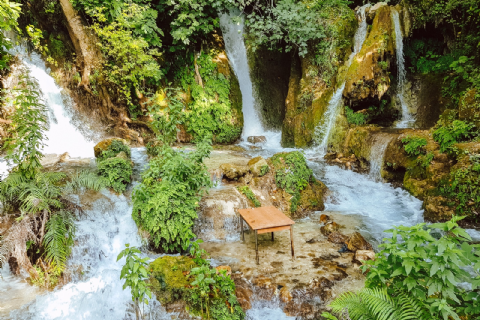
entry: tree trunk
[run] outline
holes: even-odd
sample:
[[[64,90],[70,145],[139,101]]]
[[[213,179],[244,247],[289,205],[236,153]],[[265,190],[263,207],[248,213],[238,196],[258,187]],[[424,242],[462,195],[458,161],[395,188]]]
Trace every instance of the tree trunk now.
[[[76,54],[83,69],[82,76],[82,80],[79,85],[83,86],[88,92],[92,92],[89,86],[89,79],[92,69],[100,67],[101,54],[96,46],[97,40],[93,33],[85,28],[82,20],[71,4],[70,0],[59,0],[67,21],[67,26],[70,37],[75,47]]]

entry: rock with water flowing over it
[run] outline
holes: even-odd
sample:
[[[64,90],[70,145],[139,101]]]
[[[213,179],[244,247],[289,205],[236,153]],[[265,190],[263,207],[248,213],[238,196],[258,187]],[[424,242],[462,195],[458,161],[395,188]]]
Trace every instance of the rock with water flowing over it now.
[[[366,9],[366,14],[367,22],[368,24],[372,24],[376,14],[379,8],[389,5],[385,2],[379,2],[377,3],[371,7]]]
[[[247,139],[248,142],[253,144],[257,144],[266,142],[267,140],[265,136],[249,136]]]

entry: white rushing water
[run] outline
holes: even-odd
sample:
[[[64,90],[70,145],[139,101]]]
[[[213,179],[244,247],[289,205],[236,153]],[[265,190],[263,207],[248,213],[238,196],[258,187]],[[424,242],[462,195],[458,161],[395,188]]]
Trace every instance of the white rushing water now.
[[[379,133],[374,136],[374,141],[371,147],[370,158],[370,171],[369,173],[370,177],[376,181],[383,181],[382,177],[381,172],[383,165],[383,160],[386,148],[387,148],[388,144],[393,137],[393,136],[386,133]]]
[[[86,139],[78,129],[73,125],[71,115],[67,114],[65,103],[71,103],[68,97],[62,94],[62,90],[54,81],[39,54],[34,53],[26,54],[24,46],[17,46],[14,52],[21,58],[23,63],[30,71],[30,76],[37,80],[45,102],[49,110],[49,128],[45,135],[46,139],[43,154],[62,154],[67,151],[71,157],[93,157],[93,147],[95,143]]]
[[[392,8],[392,18],[394,26],[395,34],[396,53],[397,71],[397,97],[401,105],[402,114],[402,118],[396,125],[397,128],[409,128],[413,127],[415,121],[409,111],[407,103],[405,101],[404,94],[405,96],[406,73],[404,56],[403,49],[403,38],[398,11]]]
[[[333,94],[329,102],[326,110],[323,116],[323,121],[319,123],[315,129],[315,139],[317,144],[316,151],[324,155],[326,154],[330,137],[338,115],[341,110],[343,99],[342,95],[345,87],[345,81]],[[366,4],[359,9],[358,13],[361,20],[354,37],[354,49],[349,58],[346,64],[347,70],[354,58],[360,51],[366,38],[367,32],[367,25],[365,13],[366,8],[371,6],[370,4]]]
[[[269,145],[276,148],[280,148],[281,132],[270,131],[266,131],[263,126],[256,104],[255,98],[253,94],[253,85],[250,76],[248,61],[247,56],[247,51],[244,42],[244,25],[243,18],[238,10],[231,10],[230,13],[220,13],[220,26],[222,30],[227,55],[230,63],[238,79],[240,88],[242,95],[242,108],[244,123],[242,137],[245,142],[249,136],[265,136]]]

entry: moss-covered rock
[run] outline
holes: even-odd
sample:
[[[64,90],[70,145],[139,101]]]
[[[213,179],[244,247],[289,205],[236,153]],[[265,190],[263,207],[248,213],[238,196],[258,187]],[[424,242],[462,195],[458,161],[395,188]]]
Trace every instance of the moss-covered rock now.
[[[346,74],[346,82],[343,94],[347,102],[353,109],[358,110],[380,101],[386,92],[390,87],[390,78],[388,72],[392,64],[392,57],[394,56],[395,42],[395,35],[392,22],[391,9],[389,6],[382,6],[377,9],[371,30],[368,35],[360,51],[354,59]]]
[[[269,170],[269,167],[267,162],[263,157],[259,156],[250,160],[248,163],[248,166],[250,171],[253,175],[255,177],[262,176],[266,174]]]
[[[128,142],[124,139],[116,138],[110,138],[100,141],[94,148],[94,154],[96,158],[100,157],[104,151],[111,149],[110,147],[114,141],[118,141],[121,145],[122,144],[129,150]],[[126,151],[124,150],[119,150],[118,153],[122,151]],[[116,156],[116,154],[112,154],[111,156]],[[130,155],[129,151],[127,155]]]
[[[158,301],[162,303],[163,305],[174,302],[176,300],[181,299],[183,292],[190,283],[186,275],[192,268],[196,267],[196,265],[191,258],[183,256],[163,256],[155,260],[149,265],[151,273],[150,282],[152,291],[156,296]]]
[[[343,72],[342,66],[351,53],[352,41],[358,23],[353,10],[341,13],[334,11],[330,12],[331,16],[330,26],[332,34],[330,50],[322,51],[316,44],[312,44],[307,55],[303,58],[296,57],[292,59],[288,92],[285,102],[286,112],[282,132],[282,145],[286,147],[305,147],[312,144],[316,127],[322,120],[330,100],[338,83],[338,74]],[[318,61],[324,57],[325,61]]]

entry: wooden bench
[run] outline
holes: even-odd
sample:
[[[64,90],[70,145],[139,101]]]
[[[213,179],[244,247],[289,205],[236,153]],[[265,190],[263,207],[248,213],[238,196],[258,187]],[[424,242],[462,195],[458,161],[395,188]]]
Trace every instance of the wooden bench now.
[[[258,244],[258,234],[261,234],[271,232],[272,240],[274,242],[274,231],[290,230],[291,246],[291,250],[292,258],[294,259],[293,227],[292,227],[295,222],[289,218],[277,208],[273,206],[268,206],[266,207],[239,209],[238,211],[241,217],[241,226],[242,240],[245,241],[243,222],[244,220],[255,233],[255,239],[256,261],[259,265]]]

